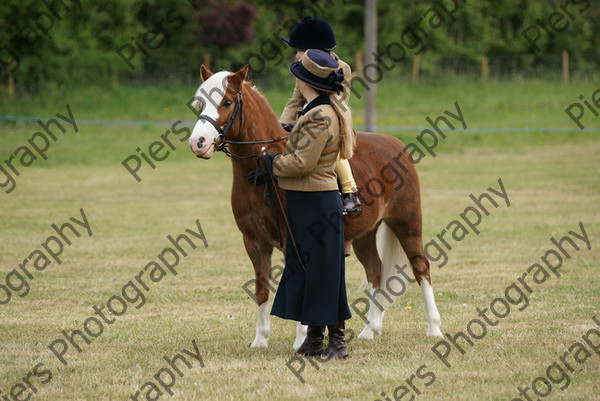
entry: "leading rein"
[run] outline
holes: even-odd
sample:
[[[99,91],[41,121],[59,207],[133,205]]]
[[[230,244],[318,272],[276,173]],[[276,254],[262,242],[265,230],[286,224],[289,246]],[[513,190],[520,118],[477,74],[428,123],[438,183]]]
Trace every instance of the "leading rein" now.
[[[256,154],[245,156],[240,156],[230,151],[228,147],[229,144],[238,145],[246,145],[265,144],[278,142],[287,139],[289,135],[277,139],[256,141],[233,141],[225,139],[227,134],[234,124],[239,114],[240,118],[240,131],[242,126],[243,99],[241,90],[227,82],[228,86],[235,90],[238,95],[237,101],[232,115],[225,128],[221,128],[213,118],[207,115],[201,114],[198,120],[204,120],[209,122],[216,129],[219,134],[217,138],[221,140],[215,145],[217,151],[221,151],[233,160],[256,158],[263,154]],[[283,240],[279,226],[279,221],[277,212],[275,208],[275,199],[277,199],[280,208],[283,214],[286,225],[299,262],[305,272],[306,268],[301,257],[298,246],[293,235],[282,201],[276,188],[275,178],[271,175],[267,174],[269,176],[265,186],[265,194],[271,198],[275,220],[280,242],[280,247],[283,247]]]
[[[239,114],[240,124],[240,130],[243,122],[243,99],[241,90],[227,82],[228,86],[236,91],[238,95],[237,101],[232,115],[224,128],[221,128],[217,122],[211,117],[202,113],[198,119],[207,121],[215,128],[219,135],[215,141],[215,148],[217,151],[221,151],[227,156],[236,161],[240,159],[257,158],[262,154],[256,154],[245,156],[240,156],[230,151],[228,147],[229,144],[238,145],[244,145],[265,144],[278,142],[287,139],[289,135],[276,139],[256,141],[233,141],[225,139],[227,134],[234,124]]]

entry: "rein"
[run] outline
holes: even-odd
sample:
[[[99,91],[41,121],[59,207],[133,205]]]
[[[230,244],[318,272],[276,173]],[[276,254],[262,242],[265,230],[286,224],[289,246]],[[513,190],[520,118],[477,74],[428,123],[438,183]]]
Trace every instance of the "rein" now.
[[[299,251],[299,248],[296,242],[284,208],[283,203],[276,188],[275,178],[270,174],[268,174],[270,180],[266,182],[266,189],[271,197],[273,204],[273,209],[275,217],[276,225],[279,237],[280,247],[283,248],[283,240],[281,236],[281,232],[279,226],[279,221],[277,213],[275,209],[275,205],[274,198],[272,193],[275,193],[275,196],[278,202],[284,218],[285,223],[287,227],[296,255],[298,259],[299,263],[305,272],[307,271]]]
[[[228,147],[229,144],[238,145],[244,145],[265,144],[278,142],[288,138],[289,134],[283,137],[271,140],[249,141],[233,141],[225,139],[227,134],[234,124],[239,114],[240,118],[240,131],[242,127],[243,105],[243,99],[241,90],[227,82],[227,85],[236,91],[238,95],[237,102],[232,115],[225,128],[221,128],[213,118],[207,115],[201,114],[198,119],[207,121],[217,130],[220,141],[216,147],[216,151],[222,151],[227,156],[236,162],[240,159],[256,158],[262,155],[257,154],[245,156],[240,156],[231,152]],[[271,199],[273,206],[273,211],[279,237],[280,247],[283,247],[283,241],[279,227],[279,221],[275,203],[276,198],[283,214],[286,225],[299,262],[304,271],[307,270],[303,262],[296,242],[294,237],[281,199],[277,190],[274,177],[269,174],[269,180],[266,184],[265,192]],[[266,148],[262,147],[263,155]]]
[[[239,114],[240,118],[240,130],[243,122],[243,99],[241,90],[227,82],[227,85],[236,91],[238,95],[238,97],[234,111],[230,119],[224,128],[221,128],[213,118],[207,115],[201,114],[198,119],[207,121],[216,129],[219,134],[216,140],[220,140],[216,147],[216,151],[222,151],[227,156],[236,161],[240,159],[255,158],[261,156],[259,154],[244,156],[240,156],[230,151],[228,147],[229,144],[238,145],[242,145],[265,144],[278,142],[287,139],[289,135],[276,139],[256,141],[231,141],[226,139],[227,134],[234,124]]]

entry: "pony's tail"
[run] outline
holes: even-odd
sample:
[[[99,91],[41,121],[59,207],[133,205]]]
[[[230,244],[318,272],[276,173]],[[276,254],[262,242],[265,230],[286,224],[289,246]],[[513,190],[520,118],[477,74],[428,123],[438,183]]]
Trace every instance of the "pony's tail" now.
[[[397,269],[405,266],[410,266],[407,256],[399,241],[387,223],[383,222],[377,230],[376,237],[376,245],[377,251],[381,260],[381,271],[379,287],[377,289],[371,284],[369,289],[370,297],[369,308],[367,318],[367,324],[359,336],[359,338],[368,339],[372,339],[381,334],[382,326],[382,320],[386,309],[393,304],[397,295],[404,293],[407,284]]]
[[[407,282],[399,272],[398,269],[405,268],[408,272],[412,272],[411,265],[405,252],[398,239],[388,224],[383,222],[377,230],[376,239],[376,247],[382,263],[381,268],[381,274],[380,289],[385,291],[392,300],[396,297],[392,294],[398,294],[403,293],[406,289]]]

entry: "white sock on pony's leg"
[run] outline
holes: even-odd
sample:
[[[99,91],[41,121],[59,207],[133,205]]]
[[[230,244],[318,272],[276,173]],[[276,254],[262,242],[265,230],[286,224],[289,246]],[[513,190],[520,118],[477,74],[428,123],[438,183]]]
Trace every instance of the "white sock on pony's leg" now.
[[[382,299],[381,290],[376,289],[369,283],[369,291],[370,295],[369,309],[367,317],[367,324],[359,335],[358,339],[373,339],[381,334],[383,317],[385,312],[385,306],[389,305],[389,301]],[[377,302],[372,301],[376,298]],[[379,299],[376,295],[380,295]]]
[[[296,351],[298,350],[304,341],[307,335],[307,325],[304,325],[299,322],[298,322],[296,330],[296,338],[293,345],[293,350]]]
[[[421,286],[424,298],[426,310],[428,327],[426,333],[427,337],[443,337],[442,333],[440,329],[441,323],[441,319],[435,302],[433,288],[425,278],[422,278],[421,282]]]
[[[251,344],[251,348],[262,347],[268,347],[268,340],[270,333],[269,305],[270,303],[266,302],[259,306],[257,312],[256,335],[254,340]]]

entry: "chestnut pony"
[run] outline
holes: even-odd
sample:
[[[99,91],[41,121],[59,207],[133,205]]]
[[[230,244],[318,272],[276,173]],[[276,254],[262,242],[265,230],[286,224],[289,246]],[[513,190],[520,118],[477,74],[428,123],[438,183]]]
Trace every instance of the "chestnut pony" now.
[[[405,270],[409,265],[423,292],[427,317],[427,337],[441,337],[440,318],[435,302],[431,283],[429,262],[423,252],[420,184],[416,169],[404,144],[392,136],[358,132],[356,149],[350,162],[363,206],[363,212],[349,214],[344,219],[345,241],[351,241],[357,258],[364,267],[369,285],[369,310],[366,314],[367,297],[351,302],[353,308],[367,323],[358,338],[372,339],[381,333],[384,310],[394,301],[394,296],[404,292],[408,280],[413,281]],[[279,196],[272,200],[277,203],[278,225],[272,205],[265,204],[263,197],[264,185],[256,186],[246,181],[248,173],[256,167],[256,158],[266,146],[270,153],[283,153],[286,135],[268,102],[258,90],[245,80],[248,66],[234,73],[223,71],[214,74],[202,65],[200,74],[203,82],[196,92],[193,105],[200,109],[200,116],[189,139],[191,149],[198,158],[210,159],[214,152],[221,150],[232,158],[233,180],[231,199],[233,213],[255,272],[255,293],[258,305],[256,335],[251,347],[267,347],[270,332],[269,283],[273,248],[281,249],[280,238],[285,237],[285,219],[278,201],[285,202],[285,192],[277,188]],[[306,334],[306,326],[298,324],[294,349],[298,349]],[[315,235],[327,228],[325,215],[323,225],[315,228]]]

